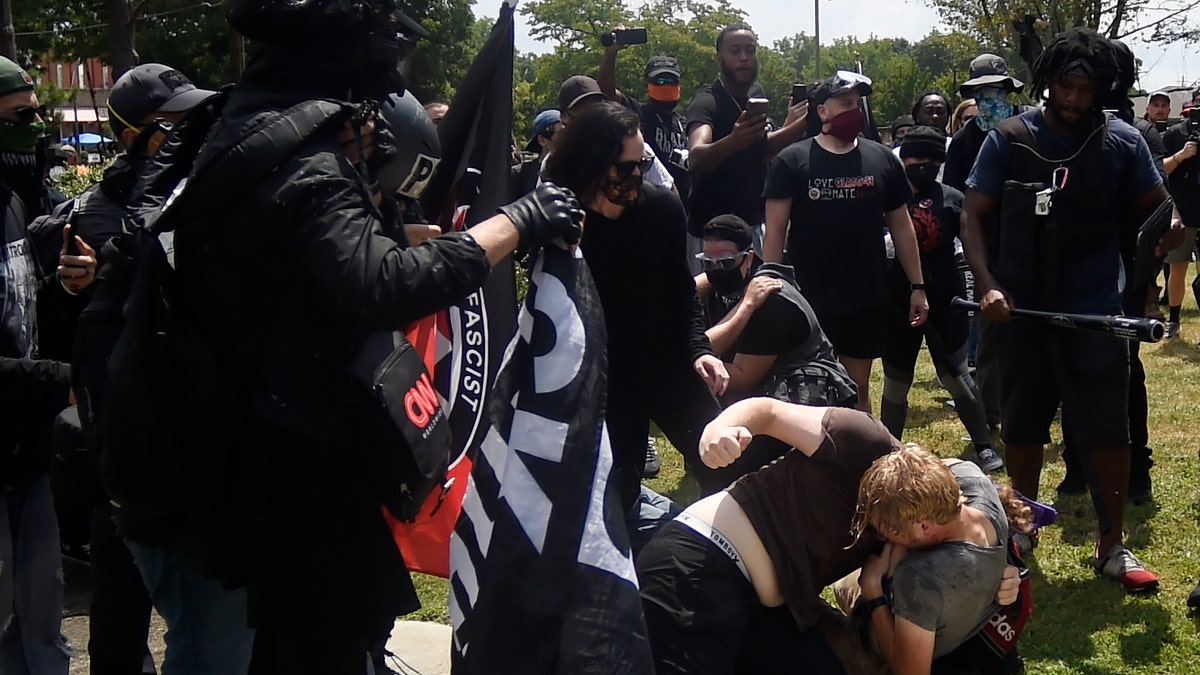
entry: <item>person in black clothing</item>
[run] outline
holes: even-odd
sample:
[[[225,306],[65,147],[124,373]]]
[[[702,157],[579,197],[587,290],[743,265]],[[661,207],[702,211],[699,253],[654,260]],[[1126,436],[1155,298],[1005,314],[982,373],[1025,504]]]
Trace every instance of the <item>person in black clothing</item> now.
[[[724,394],[730,378],[723,363],[715,356],[704,330],[703,318],[694,283],[685,260],[685,221],[681,201],[672,193],[642,182],[642,172],[654,155],[645,156],[637,115],[619,104],[607,101],[594,104],[571,121],[546,167],[545,178],[576,191],[586,211],[586,235],[580,245],[593,277],[605,314],[609,356],[607,424],[614,457],[614,475],[626,510],[636,501],[650,423],[653,419],[695,472],[704,491],[716,491],[729,482],[721,474],[703,467],[696,454],[701,430],[720,410],[714,395]]]
[[[865,122],[860,98],[871,93],[870,79],[849,71],[840,71],[815,88],[810,97],[822,122],[821,134],[787,147],[773,162],[763,192],[766,203],[766,231],[762,256],[769,262],[783,262],[785,253],[807,298],[859,390],[858,409],[870,412],[869,383],[873,360],[883,355],[886,344],[887,310],[885,228],[892,234],[897,260],[911,282],[909,320],[914,327],[924,322],[928,310],[916,239],[906,206],[910,192],[900,160],[885,146],[860,136]]]
[[[1009,74],[1008,66],[1002,57],[992,54],[984,53],[972,60],[969,70],[969,79],[959,87],[960,97],[976,99],[978,113],[971,123],[965,125],[953,137],[947,149],[946,161],[943,167],[943,184],[961,191],[966,190],[966,180],[987,134],[992,129],[1002,120],[1017,114],[1016,106],[1008,102],[1008,95],[1023,91],[1024,83]]]
[[[748,25],[740,23],[725,27],[717,37],[716,48],[720,69],[719,78],[699,91],[692,100],[687,113],[687,128],[692,190],[688,205],[688,233],[694,237],[697,248],[704,224],[717,215],[733,213],[757,229],[764,221],[762,191],[768,163],[780,150],[803,137],[807,128],[808,100],[791,103],[784,126],[776,129],[766,115],[750,116],[746,109],[748,99],[768,96],[758,83],[757,37]]]
[[[659,55],[651,57],[646,64],[644,75],[647,99],[645,103],[617,90],[616,63],[618,52],[629,45],[615,43],[605,48],[597,81],[606,96],[627,106],[639,116],[644,139],[674,179],[676,190],[686,205],[691,182],[688,165],[688,151],[685,119],[676,109],[681,97],[681,73],[678,63],[673,57]]]
[[[380,190],[372,174],[395,153],[380,117],[367,114],[332,122],[305,139],[292,138],[293,152],[261,180],[200,202],[206,212],[192,215],[207,227],[176,231],[177,313],[199,341],[222,357],[220,365],[231,399],[213,416],[240,432],[205,459],[194,501],[206,509],[204,561],[228,583],[246,585],[250,625],[256,630],[250,673],[314,672],[365,673],[368,643],[398,615],[418,608],[417,596],[381,510],[381,495],[367,476],[376,468],[362,448],[375,441],[365,420],[365,390],[350,377],[349,364],[369,334],[394,330],[454,303],[480,287],[494,265],[519,247],[526,251],[558,239],[577,242],[582,212],[571,193],[548,183],[465,232],[444,234],[407,248],[396,203]],[[380,101],[404,86],[397,66],[424,30],[389,2],[359,4],[240,0],[230,6],[230,25],[263,46],[229,96],[196,161],[202,164],[232,148],[241,156],[245,137],[277,144],[275,135],[264,139],[258,123],[279,119],[292,105],[318,99],[350,102]],[[280,557],[307,540],[304,553],[280,565]],[[185,189],[204,190],[194,178]]]
[[[1036,29],[1046,29],[1050,23],[1043,18],[1028,15],[1024,6],[1017,6],[1015,16],[1011,22],[1011,29],[1018,39],[1018,52],[1028,68],[1032,71],[1039,56],[1043,50],[1043,45]]]
[[[1145,385],[1146,373],[1139,356],[1140,342],[1130,342],[1129,417],[1130,425],[1131,459],[1127,497],[1130,503],[1137,505],[1149,502],[1153,496],[1150,470],[1154,463],[1149,445],[1147,389]],[[1167,175],[1164,165],[1165,148],[1163,140],[1152,122],[1145,119],[1134,119],[1133,104],[1126,95],[1136,80],[1136,63],[1132,51],[1121,41],[1110,39],[1120,73],[1109,93],[1104,106],[1114,117],[1135,127],[1146,142],[1159,173],[1166,181]],[[1135,261],[1136,239],[1128,236],[1122,243],[1122,255],[1127,283],[1123,296],[1123,308],[1125,316],[1144,317],[1149,287],[1136,285],[1137,280],[1133,274]],[[1079,444],[1069,437],[1065,437],[1063,455],[1066,474],[1056,490],[1059,495],[1082,494],[1088,490],[1084,470],[1080,463]]]
[[[510,170],[510,199],[516,199],[533,191],[537,184],[546,158],[554,150],[554,138],[562,127],[560,110],[550,109],[539,112],[535,117],[531,132],[531,136],[525,148],[526,153],[537,153]]]
[[[891,127],[892,147],[897,149],[902,142],[905,134],[915,125],[915,121],[911,115],[901,115],[895,119]]]
[[[1186,108],[1181,121],[1167,129],[1163,134],[1164,150],[1164,167],[1169,177],[1169,189],[1181,213],[1187,232],[1181,245],[1168,254],[1167,261],[1170,265],[1167,287],[1169,313],[1166,338],[1173,339],[1180,334],[1179,317],[1185,292],[1187,268],[1193,257],[1196,235],[1200,228],[1200,160],[1195,159],[1200,145],[1196,140],[1200,127],[1191,122],[1189,111],[1200,107],[1200,88],[1193,93],[1191,105]]]
[[[945,156],[945,135],[938,127],[916,126],[908,132],[899,151],[911,189],[908,208],[916,234],[930,307],[928,320],[919,328],[910,327],[902,311],[907,309],[909,285],[902,269],[895,265],[891,270],[890,283],[897,311],[890,326],[891,334],[883,357],[884,383],[879,418],[894,437],[902,438],[908,410],[908,393],[913,381],[916,362],[923,338],[927,344],[940,382],[952,395],[956,410],[976,449],[981,468],[990,472],[1002,468],[1003,462],[991,445],[983,404],[967,366],[966,347],[968,333],[967,316],[950,308],[950,300],[964,292],[954,255],[954,240],[958,234],[963,196],[961,192],[937,182],[936,177]]]

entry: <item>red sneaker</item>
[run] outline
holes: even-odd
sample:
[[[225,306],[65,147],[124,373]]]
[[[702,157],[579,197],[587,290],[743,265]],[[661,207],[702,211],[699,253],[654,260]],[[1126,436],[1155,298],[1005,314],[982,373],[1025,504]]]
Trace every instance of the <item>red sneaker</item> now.
[[[1159,586],[1159,581],[1157,576],[1146,568],[1134,554],[1122,545],[1115,545],[1103,558],[1099,557],[1098,542],[1093,560],[1093,567],[1098,574],[1111,578],[1119,582],[1128,593],[1151,593],[1157,591]]]

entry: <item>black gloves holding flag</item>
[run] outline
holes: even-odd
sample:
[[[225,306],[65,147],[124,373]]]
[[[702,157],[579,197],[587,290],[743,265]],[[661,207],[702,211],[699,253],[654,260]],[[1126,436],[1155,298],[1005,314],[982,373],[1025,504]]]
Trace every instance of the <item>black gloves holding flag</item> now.
[[[583,211],[574,193],[569,189],[544,181],[534,191],[499,209],[515,226],[519,235],[518,254],[524,253],[561,238],[568,244],[577,244],[582,233]]]

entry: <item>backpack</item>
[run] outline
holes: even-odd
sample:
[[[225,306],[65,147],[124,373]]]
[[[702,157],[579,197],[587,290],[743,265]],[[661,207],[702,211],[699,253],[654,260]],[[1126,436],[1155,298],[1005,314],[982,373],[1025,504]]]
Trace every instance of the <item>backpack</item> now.
[[[205,338],[207,331],[176,310],[180,289],[174,266],[174,233],[204,225],[204,207],[213,203],[230,203],[255,185],[317,132],[348,119],[354,108],[344,102],[317,100],[303,102],[277,115],[263,117],[231,145],[199,157],[211,127],[218,121],[228,95],[223,93],[192,109],[171,131],[136,184],[122,235],[109,240],[100,251],[101,265],[90,302],[79,317],[73,353],[72,375],[85,439],[96,460],[105,490],[113,501],[151,520],[169,520],[182,515],[190,499],[189,488],[220,478],[228,470],[222,454],[236,437],[234,403],[239,387]]]

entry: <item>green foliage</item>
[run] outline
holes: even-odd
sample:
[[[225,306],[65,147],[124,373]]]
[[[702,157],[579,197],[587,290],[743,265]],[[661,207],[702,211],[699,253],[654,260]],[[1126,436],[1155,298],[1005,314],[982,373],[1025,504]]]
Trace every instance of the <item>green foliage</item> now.
[[[86,173],[78,173],[69,167],[58,176],[53,182],[54,187],[68,197],[73,198],[102,179],[104,171],[111,162],[103,164],[91,165]]]

